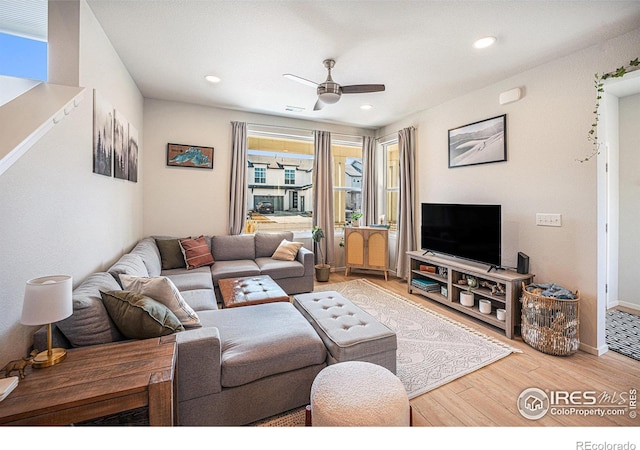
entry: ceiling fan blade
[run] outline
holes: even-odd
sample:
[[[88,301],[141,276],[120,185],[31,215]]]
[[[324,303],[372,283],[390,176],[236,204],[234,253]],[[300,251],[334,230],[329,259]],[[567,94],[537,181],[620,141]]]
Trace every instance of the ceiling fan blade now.
[[[310,80],[291,74],[285,73],[287,74],[283,74],[283,77],[312,87],[317,87],[319,83],[316,83]]]
[[[324,107],[324,104],[319,98],[314,106],[313,110],[315,111],[320,110]]]
[[[342,86],[341,88],[343,94],[364,93],[385,91],[385,84],[363,84],[361,85],[356,85]]]

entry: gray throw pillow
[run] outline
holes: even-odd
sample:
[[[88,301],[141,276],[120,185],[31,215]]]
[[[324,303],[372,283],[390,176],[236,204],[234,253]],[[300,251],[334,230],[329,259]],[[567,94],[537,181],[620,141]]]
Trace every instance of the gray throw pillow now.
[[[103,302],[111,318],[122,335],[130,339],[144,339],[163,336],[180,331],[184,331],[184,327],[170,309],[161,303],[141,294],[127,291],[100,291]]]
[[[159,250],[161,257],[161,262],[162,270],[167,270],[181,268],[186,268],[185,260],[178,239],[156,239],[156,244]]]

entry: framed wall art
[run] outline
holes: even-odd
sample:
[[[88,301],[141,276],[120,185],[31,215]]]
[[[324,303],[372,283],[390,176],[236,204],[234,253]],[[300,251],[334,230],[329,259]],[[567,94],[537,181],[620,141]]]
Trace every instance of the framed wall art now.
[[[114,127],[114,108],[94,89],[93,134],[93,172],[99,174],[112,177],[112,164],[114,148],[114,141],[113,137]]]
[[[207,147],[187,145],[169,143],[167,146],[167,166],[173,166],[195,168],[213,169],[213,159],[214,147]]]
[[[449,168],[459,167],[505,161],[507,160],[506,147],[506,114],[448,130],[449,158]]]

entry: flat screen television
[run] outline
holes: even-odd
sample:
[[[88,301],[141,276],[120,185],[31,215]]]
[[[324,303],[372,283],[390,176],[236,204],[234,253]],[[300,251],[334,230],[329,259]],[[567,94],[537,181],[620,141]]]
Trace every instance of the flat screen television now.
[[[501,263],[501,205],[461,204],[422,203],[421,208],[422,217],[421,222],[421,248],[426,251],[448,255],[487,264],[499,268]]]

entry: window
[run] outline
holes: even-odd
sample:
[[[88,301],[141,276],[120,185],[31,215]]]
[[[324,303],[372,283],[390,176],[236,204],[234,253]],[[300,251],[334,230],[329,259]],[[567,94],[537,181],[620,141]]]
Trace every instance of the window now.
[[[254,167],[254,182],[257,184],[265,184],[266,182],[266,168],[260,167]]]
[[[381,144],[383,148],[385,172],[384,176],[385,194],[385,200],[383,210],[387,221],[390,226],[390,231],[397,231],[397,225],[398,210],[399,196],[399,152],[398,141],[396,140]]]
[[[312,131],[284,130],[280,133],[275,133],[272,127],[262,127],[255,125],[248,128],[248,181],[247,209],[255,229],[261,231],[311,231],[313,201],[312,176],[314,147]]]
[[[295,169],[285,169],[284,177],[284,181],[285,185],[294,185],[295,183]]]
[[[336,229],[342,228],[347,224],[351,224],[351,217],[354,212],[361,212],[362,206],[362,143],[360,138],[355,139],[345,140],[332,139],[332,155],[334,171],[333,173],[334,191],[334,220]]]

